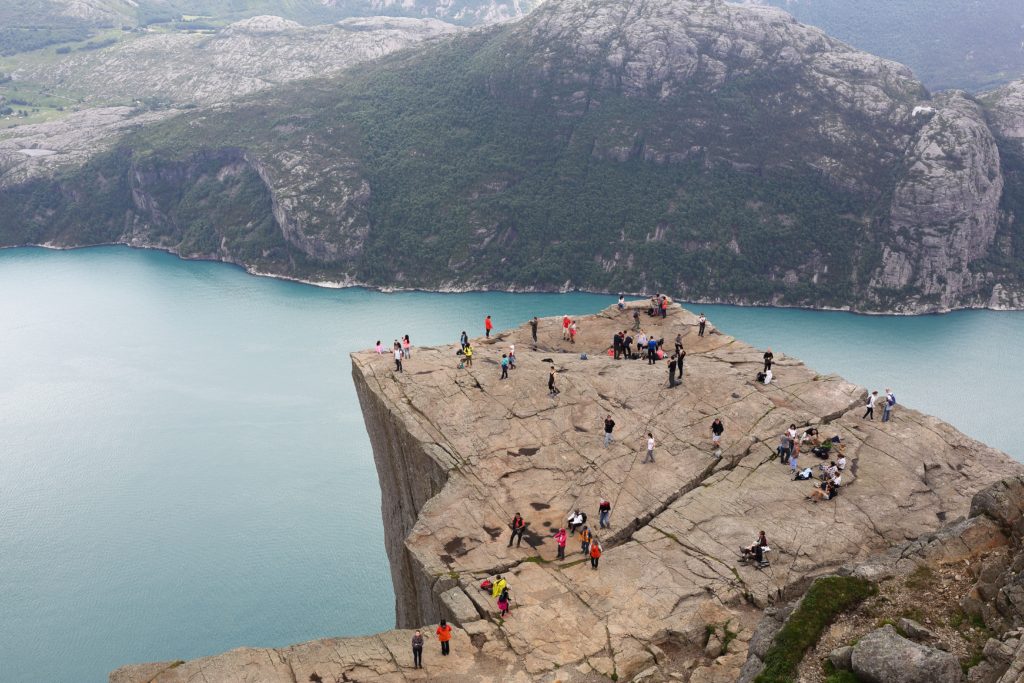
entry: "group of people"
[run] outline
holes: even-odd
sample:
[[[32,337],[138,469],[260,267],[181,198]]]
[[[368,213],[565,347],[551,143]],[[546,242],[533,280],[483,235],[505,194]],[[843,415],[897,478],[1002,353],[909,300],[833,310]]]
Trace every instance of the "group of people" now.
[[[411,359],[411,343],[408,333],[400,339],[394,340],[391,353],[395,363],[395,372],[403,372],[403,360]],[[378,355],[383,355],[384,351],[381,340],[376,340],[375,350]]]
[[[579,330],[578,323],[567,315],[563,315],[562,322],[562,339],[574,344],[576,343],[576,337]]]
[[[448,656],[450,653],[450,643],[452,636],[452,628],[443,618],[435,631],[436,638],[440,643],[442,656]],[[422,669],[422,656],[424,644],[424,636],[420,630],[416,630],[411,640],[413,655],[414,668]]]
[[[883,411],[881,421],[888,422],[891,418],[891,414],[896,403],[896,399],[894,394],[891,389],[886,388],[882,407]],[[865,414],[862,419],[874,420],[874,409],[879,399],[877,390],[871,392],[868,397]]]

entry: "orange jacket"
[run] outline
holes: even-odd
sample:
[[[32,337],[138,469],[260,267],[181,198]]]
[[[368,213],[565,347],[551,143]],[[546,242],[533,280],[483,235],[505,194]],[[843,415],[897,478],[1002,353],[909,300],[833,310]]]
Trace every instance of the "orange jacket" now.
[[[599,558],[601,555],[601,550],[600,546],[596,543],[591,545],[590,552],[590,556],[593,558]]]
[[[439,642],[446,642],[451,639],[452,629],[450,625],[446,625],[443,627],[439,626],[436,631],[438,638]]]

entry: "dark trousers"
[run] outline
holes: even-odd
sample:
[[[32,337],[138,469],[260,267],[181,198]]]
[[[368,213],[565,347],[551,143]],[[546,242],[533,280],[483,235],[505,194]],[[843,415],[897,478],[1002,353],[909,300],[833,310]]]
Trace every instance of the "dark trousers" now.
[[[508,378],[508,367],[506,366],[502,366],[501,376],[500,379],[504,379]]]
[[[706,323],[700,323],[699,326],[699,336],[703,337],[705,332],[705,327]]]
[[[414,667],[417,668],[422,668],[422,647],[414,647],[413,649]]]
[[[619,359],[622,351],[621,346],[615,344],[614,349],[614,359],[617,360]]]
[[[442,655],[447,656],[450,651],[450,641],[441,641],[441,651]]]
[[[565,555],[564,556],[565,550],[565,546],[558,545],[557,555],[557,559],[564,559]]]
[[[397,372],[401,372],[403,371],[402,366],[402,361],[399,359],[395,359],[395,366],[396,364],[395,371]]]
[[[591,560],[591,565],[593,569],[598,569],[599,557],[593,557],[592,555]]]
[[[534,343],[537,343],[538,339],[537,338],[537,332],[536,328],[532,328],[532,339]]]
[[[648,350],[648,364],[654,364],[656,361],[656,352]]]
[[[517,529],[513,529],[510,536],[508,547],[512,547],[513,540],[516,540],[516,546],[519,547],[521,542],[524,531],[524,528]]]
[[[675,374],[676,370],[674,367],[670,369],[669,378],[669,388],[674,388],[677,384]]]
[[[872,407],[867,407],[864,415],[862,419],[867,418],[873,420],[873,414],[874,408]]]
[[[590,547],[590,543],[588,542],[582,542],[581,545],[581,552],[584,554],[588,554],[589,552]]]
[[[764,367],[763,372],[767,373],[766,372],[771,369],[772,365],[772,361],[767,359],[764,363]]]

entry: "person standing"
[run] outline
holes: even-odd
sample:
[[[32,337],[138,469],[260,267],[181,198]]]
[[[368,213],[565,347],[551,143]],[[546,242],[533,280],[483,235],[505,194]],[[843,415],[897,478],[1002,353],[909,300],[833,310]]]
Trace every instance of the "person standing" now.
[[[375,350],[378,355],[382,355],[383,353],[383,348],[382,344],[380,340],[377,340],[375,348]]]
[[[604,446],[606,447],[613,441],[613,430],[615,426],[615,422],[610,415],[606,415],[604,422]]]
[[[896,403],[895,395],[890,388],[885,388],[885,401],[883,408],[882,422],[888,422],[891,417],[891,413]]]
[[[613,356],[614,360],[619,360],[621,354],[622,348],[622,341],[623,339],[621,333],[616,332],[613,337]]]
[[[510,548],[514,539],[516,542],[516,548],[520,547],[522,537],[526,527],[526,523],[518,511],[516,512],[510,524],[511,532],[508,544]]]
[[[721,420],[722,419],[716,417],[711,425],[712,441],[715,452],[716,455],[720,456],[721,449],[720,444],[721,438],[724,431],[724,425]]]
[[[699,337],[703,337],[705,333],[706,319],[705,315],[701,312],[698,318],[698,322],[699,326],[698,335]]]
[[[799,446],[797,446],[791,450],[789,457],[789,463],[791,471],[795,475],[799,470],[798,463],[798,459],[800,454],[800,450]]]
[[[563,315],[562,324],[562,339],[567,340],[569,336],[569,328],[571,321],[568,315]]]
[[[575,320],[571,322],[569,329],[569,336],[571,344],[575,344],[575,340],[578,330],[577,324]]]
[[[677,362],[677,369],[679,383],[683,380],[684,368],[684,362],[686,354],[686,350],[681,350],[678,355]]]
[[[468,336],[466,331],[462,331],[460,338],[460,343],[462,348],[465,349],[469,344]]]
[[[640,316],[638,310],[633,310],[633,318],[634,322],[633,329],[635,331],[640,331]]]
[[[648,339],[647,347],[648,345],[648,365],[657,363],[657,352],[658,342],[653,336]]]
[[[767,373],[771,369],[773,362],[774,356],[770,348],[766,350],[763,356],[764,361],[764,365],[763,372]]]
[[[662,295],[660,303],[660,314],[663,319],[667,317],[668,300],[666,296]]]
[[[537,317],[534,316],[530,323],[532,338],[533,343],[536,344],[538,340],[537,331],[538,333],[538,326],[539,322]]]
[[[446,620],[442,619],[436,631],[437,637],[441,645],[441,654],[446,657],[450,651],[450,642],[452,635],[452,627],[447,624]]]
[[[868,400],[866,406],[866,411],[862,419],[868,418],[873,421],[873,417],[874,409],[877,399],[878,392],[875,390],[869,395]]]
[[[493,323],[490,315],[486,315],[485,322],[484,324],[485,328],[485,338],[490,338],[490,334],[493,328]]]
[[[515,345],[511,343],[508,354],[509,364],[509,369],[515,369],[516,367]]]
[[[507,586],[506,586],[499,595],[497,599],[497,606],[499,610],[499,616],[504,618],[508,615],[509,609],[509,592]]]
[[[501,368],[501,374],[500,379],[502,380],[508,378],[508,372],[509,362],[507,354],[503,354],[500,362]]]
[[[675,351],[675,356],[680,357],[683,351],[683,344],[682,337],[681,333],[677,333],[674,341]]]
[[[555,533],[554,537],[557,547],[557,559],[565,559],[565,550],[567,539],[567,533],[565,528],[561,528]]]
[[[410,339],[408,333],[401,339],[403,354],[405,359],[411,359],[411,344]]]
[[[501,574],[496,575],[494,584],[492,585],[491,594],[493,598],[497,598],[507,587],[507,582],[502,576]]]
[[[640,464],[645,464],[649,462],[655,462],[654,454],[655,444],[655,440],[652,433],[648,433],[647,446],[647,453],[644,459]]]
[[[417,630],[412,637],[411,641],[414,661],[414,668],[418,669],[422,668],[422,655],[424,640],[421,631]]]
[[[463,351],[466,367],[472,367],[473,349],[471,345],[467,343],[464,348]]]
[[[620,311],[625,309],[625,299],[623,294],[620,294],[618,298],[618,308]]]
[[[560,393],[555,384],[555,373],[556,371],[554,366],[550,367],[548,382],[549,396],[553,397],[556,396]]]
[[[592,536],[588,526],[585,525],[579,534],[581,543],[581,551],[585,556],[589,553]]]
[[[395,371],[400,373],[403,372],[402,357],[402,351],[396,340],[395,346],[393,348],[393,355],[395,363]]]
[[[610,528],[610,521],[611,503],[606,499],[602,499],[599,504],[599,525],[601,529]]]
[[[590,547],[589,553],[591,562],[591,566],[593,570],[597,570],[600,557],[601,557],[602,552],[600,544],[598,540],[594,539]]]
[[[669,377],[669,388],[673,388],[677,385],[675,376],[677,367],[677,357],[673,354],[668,365]]]

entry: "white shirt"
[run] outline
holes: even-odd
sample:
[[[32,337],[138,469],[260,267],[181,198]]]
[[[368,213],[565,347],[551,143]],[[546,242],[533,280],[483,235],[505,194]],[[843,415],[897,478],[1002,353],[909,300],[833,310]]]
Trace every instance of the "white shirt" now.
[[[511,344],[510,346],[509,355],[514,356],[515,354],[515,348],[514,344]]]
[[[837,462],[837,466],[840,471],[844,470],[846,466],[846,460],[845,456],[842,456]]]
[[[876,403],[877,397],[873,394],[869,396],[867,406],[870,407],[874,407]]]
[[[654,450],[655,446],[655,441],[653,438],[649,438],[647,442],[647,446],[648,450]]]
[[[396,349],[394,352],[394,357],[397,361],[402,359],[402,353],[400,349]]]
[[[769,369],[765,374],[764,380],[764,384],[770,384],[772,380],[773,376],[772,371]]]

